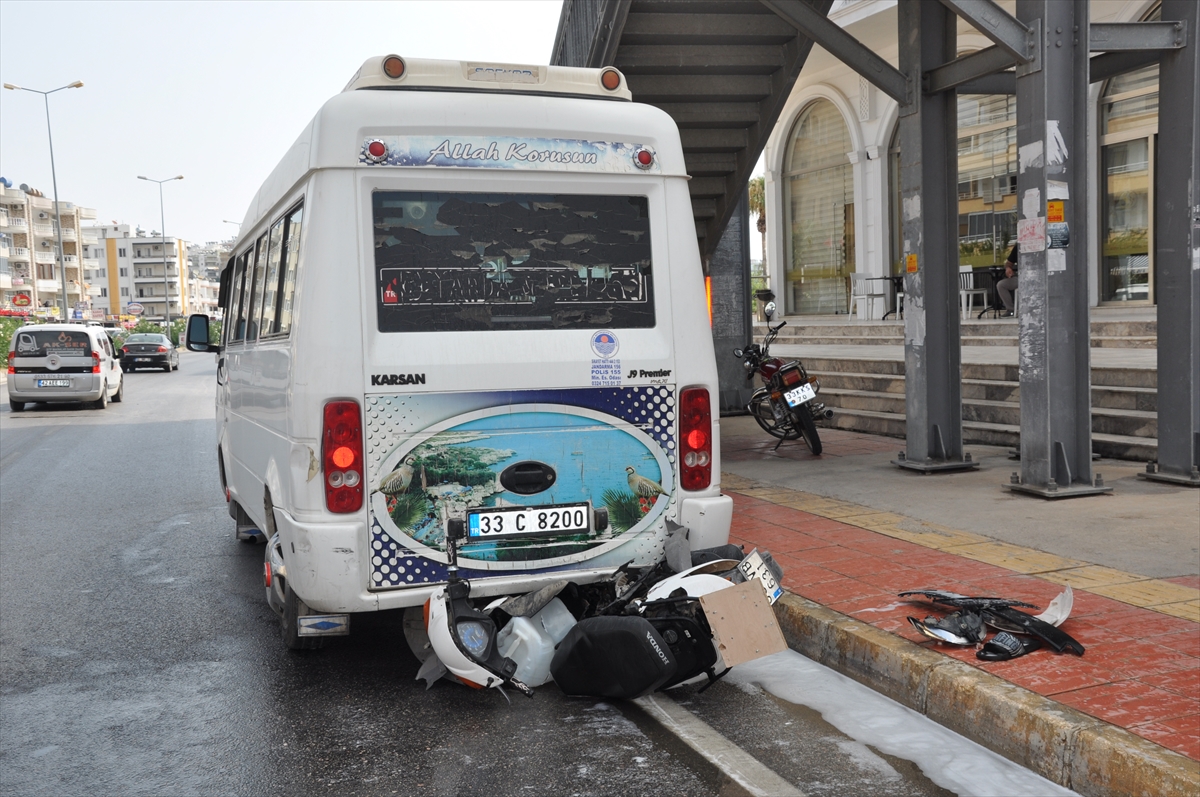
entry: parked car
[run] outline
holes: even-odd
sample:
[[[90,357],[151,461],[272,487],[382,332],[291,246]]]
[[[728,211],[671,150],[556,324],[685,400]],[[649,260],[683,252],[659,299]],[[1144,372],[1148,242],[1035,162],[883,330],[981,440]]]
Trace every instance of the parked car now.
[[[28,403],[90,402],[97,409],[105,409],[109,401],[118,402],[123,400],[123,375],[118,360],[122,355],[113,349],[108,337],[100,327],[91,327],[78,324],[48,324],[21,327],[13,334],[8,353],[8,390],[10,406],[13,412],[21,412]]]
[[[169,372],[178,369],[179,361],[178,351],[167,335],[152,333],[136,333],[128,336],[122,347],[123,354],[122,367],[127,373],[142,368],[161,368]]]

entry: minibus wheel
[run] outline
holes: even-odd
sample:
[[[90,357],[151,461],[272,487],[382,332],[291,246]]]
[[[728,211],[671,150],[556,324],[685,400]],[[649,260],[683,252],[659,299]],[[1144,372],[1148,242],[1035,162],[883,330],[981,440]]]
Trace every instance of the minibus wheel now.
[[[284,609],[281,619],[281,637],[286,647],[291,650],[310,650],[322,648],[324,641],[324,637],[301,637],[298,633],[298,618],[311,613],[310,609],[295,593],[284,578],[283,590],[284,594]]]

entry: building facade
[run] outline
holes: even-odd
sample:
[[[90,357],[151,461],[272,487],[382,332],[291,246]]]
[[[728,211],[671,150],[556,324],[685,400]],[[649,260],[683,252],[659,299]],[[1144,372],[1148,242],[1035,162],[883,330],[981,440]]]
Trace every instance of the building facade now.
[[[814,47],[764,150],[767,226],[766,257],[772,287],[785,314],[793,315],[849,313],[850,274],[878,278],[900,273],[898,104],[829,54]],[[1094,132],[1087,155],[1096,188],[1088,198],[1092,237],[1086,242],[1091,306],[1152,306],[1154,302],[1153,204],[1157,123],[1157,65],[1091,85],[1088,124]],[[1015,95],[958,95],[958,189],[959,267],[975,270],[1004,263],[1016,237],[1016,184],[1017,164]],[[898,65],[896,0],[845,0],[836,4],[829,17],[893,65]],[[1092,22],[1128,22],[1158,18],[1157,0],[1092,0]],[[992,42],[959,20],[959,55],[991,46]],[[1015,12],[1014,0],[1000,0],[1007,11]]]
[[[85,273],[93,265],[85,252],[92,235],[81,223],[95,218],[96,211],[61,200],[56,210],[54,201],[28,185],[17,189],[0,182],[0,309],[26,311],[32,315],[56,318],[61,317],[64,270],[66,279],[66,298],[71,317],[85,319],[93,317],[92,297]],[[58,222],[61,218],[62,259],[58,255]]]
[[[187,267],[187,242],[181,239],[167,238],[165,255],[162,238],[154,231],[147,234],[144,230],[125,224],[111,224],[90,228],[96,241],[88,246],[89,260],[94,266],[86,275],[93,286],[93,315],[111,320],[116,319],[128,322],[140,318],[163,321],[169,301],[170,317],[175,320],[189,312],[189,271]]]
[[[208,242],[190,246],[188,251],[189,287],[189,303],[190,312],[207,314],[212,317],[217,316],[220,272],[222,266],[229,258],[231,251],[231,242]]]

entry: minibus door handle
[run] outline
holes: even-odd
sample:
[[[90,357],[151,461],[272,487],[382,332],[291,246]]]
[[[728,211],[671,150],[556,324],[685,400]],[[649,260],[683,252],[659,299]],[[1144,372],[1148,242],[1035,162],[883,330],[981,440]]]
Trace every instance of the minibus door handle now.
[[[218,354],[217,365],[217,381],[218,385],[224,385],[227,381],[227,376],[225,367],[226,361],[225,353]]]

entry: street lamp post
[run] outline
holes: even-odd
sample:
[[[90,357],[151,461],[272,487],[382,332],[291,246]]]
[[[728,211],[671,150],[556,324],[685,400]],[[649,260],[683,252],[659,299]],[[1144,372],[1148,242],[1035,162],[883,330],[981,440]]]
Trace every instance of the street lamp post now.
[[[156,180],[143,176],[138,176],[138,179],[153,182],[158,184],[160,196],[160,220],[162,227],[161,235],[162,239],[163,257],[165,301],[164,306],[164,315],[168,336],[170,331],[169,287],[166,254],[165,215],[163,202],[162,183],[183,179],[182,174],[177,176],[160,180]],[[180,275],[181,305],[182,307],[183,286],[182,269],[180,263]]]
[[[5,83],[3,88],[11,90],[22,90],[43,95],[46,112],[48,137],[50,153],[55,209],[55,217],[57,232],[58,263],[61,281],[62,301],[62,320],[65,322],[69,320],[67,285],[61,225],[61,216],[57,188],[48,100],[48,95],[65,89],[83,87],[82,81],[76,81],[70,84],[48,91],[42,91]],[[82,289],[82,277],[79,281]]]

